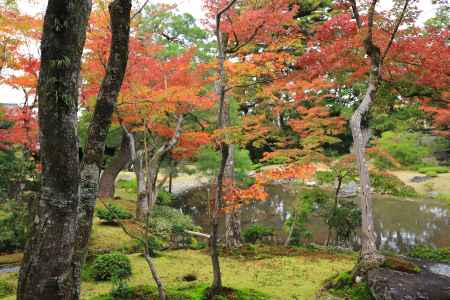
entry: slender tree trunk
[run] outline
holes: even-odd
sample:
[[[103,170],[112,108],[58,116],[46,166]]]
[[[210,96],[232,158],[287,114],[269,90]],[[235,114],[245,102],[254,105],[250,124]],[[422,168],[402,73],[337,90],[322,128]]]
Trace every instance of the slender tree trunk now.
[[[134,165],[134,170],[136,175],[137,185],[137,195],[136,218],[139,220],[144,220],[145,215],[149,208],[148,203],[149,203],[146,191],[145,172],[144,156],[144,152],[145,151],[141,150],[137,152],[137,156]]]
[[[226,247],[230,249],[240,247],[241,245],[241,212],[240,208],[235,208],[235,209],[225,214],[225,243]],[[226,186],[233,186],[234,180],[234,145],[230,145],[229,150],[228,157],[225,170],[225,180]]]
[[[123,135],[119,153],[114,158],[111,163],[102,173],[100,179],[98,197],[103,198],[110,198],[114,197],[115,191],[115,182],[118,175],[123,169],[127,167],[130,162],[131,155],[130,154],[130,141],[128,136],[125,132]]]
[[[78,224],[75,256],[73,262],[73,275],[76,281],[80,282],[81,269],[87,251],[87,247],[91,230],[94,211],[96,203],[100,171],[100,167],[103,161],[103,155],[106,139],[110,126],[113,112],[125,73],[128,60],[128,47],[130,31],[130,26],[131,0],[114,0],[109,6],[110,20],[112,35],[109,57],[105,76],[102,81],[96,103],[92,121],[89,126],[88,137],[83,160],[81,164],[80,185],[80,206],[77,220]],[[74,298],[79,298],[79,287],[74,296]]]
[[[91,9],[91,2],[87,0],[49,0],[45,16],[41,47],[41,62],[38,86],[40,145],[41,161],[43,166],[40,199],[33,203],[32,222],[20,274],[17,295],[18,300],[57,300],[74,299],[74,290],[78,289],[79,282],[72,275],[72,261],[76,236],[77,216],[79,205],[79,167],[77,125],[77,114],[81,56],[84,48],[86,28]]]
[[[214,296],[222,287],[222,280],[220,267],[218,243],[219,219],[220,211],[223,205],[223,183],[229,152],[230,154],[229,145],[224,142],[220,142],[221,161],[215,185],[214,194],[211,209],[211,233],[209,242],[210,253],[213,271],[213,281],[209,292],[209,296]],[[221,32],[221,18],[238,0],[232,0],[221,10],[216,14],[215,34],[218,50],[218,79],[216,83],[216,90],[219,100],[218,122],[217,127],[219,129],[224,129],[226,125],[227,110],[226,103],[227,80],[225,68],[225,64],[227,52],[228,39],[226,35]]]
[[[377,93],[379,85],[381,64],[380,49],[372,43],[371,39],[365,39],[365,45],[366,51],[371,60],[371,69],[367,91],[361,103],[352,116],[350,123],[354,144],[354,152],[357,162],[360,181],[360,203],[362,214],[361,245],[362,243],[361,256],[363,261],[370,262],[378,259],[376,244],[376,236],[373,219],[373,212],[368,163],[365,157],[365,150],[368,141],[367,132],[362,129],[362,119],[364,115],[368,113]]]

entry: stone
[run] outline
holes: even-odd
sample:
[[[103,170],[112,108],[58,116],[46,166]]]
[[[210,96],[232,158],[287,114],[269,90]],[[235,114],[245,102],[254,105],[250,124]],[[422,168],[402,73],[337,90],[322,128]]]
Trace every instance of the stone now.
[[[357,196],[357,195],[359,191],[359,184],[358,184],[354,181],[350,181],[350,182],[343,184],[339,193],[339,196],[342,197],[352,197]]]
[[[445,276],[433,273],[425,269],[418,273],[409,273],[387,268],[376,268],[368,272],[368,283],[375,300],[450,300],[450,277]]]
[[[427,181],[433,178],[434,177],[428,176],[415,176],[410,179],[410,182],[419,183]]]

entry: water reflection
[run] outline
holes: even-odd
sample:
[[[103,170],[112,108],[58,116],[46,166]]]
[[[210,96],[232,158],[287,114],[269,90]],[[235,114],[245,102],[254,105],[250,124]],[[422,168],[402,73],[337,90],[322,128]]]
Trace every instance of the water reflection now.
[[[377,233],[378,248],[398,252],[405,252],[414,245],[423,244],[438,247],[449,247],[450,240],[449,205],[438,201],[426,200],[409,200],[376,196],[374,200],[374,210],[375,226]],[[243,208],[242,217],[242,223],[244,228],[254,223],[259,223],[274,228],[275,234],[275,242],[283,243],[286,237],[285,222],[291,215],[292,208],[301,191],[296,187],[289,185],[268,186],[269,200],[261,202],[255,202]],[[208,226],[208,220],[206,202],[208,192],[204,189],[197,189],[179,197],[178,206],[193,215],[194,221],[207,230]],[[313,218],[310,225],[310,229],[313,233],[313,241],[320,244],[324,244],[327,238],[327,228],[321,219]]]

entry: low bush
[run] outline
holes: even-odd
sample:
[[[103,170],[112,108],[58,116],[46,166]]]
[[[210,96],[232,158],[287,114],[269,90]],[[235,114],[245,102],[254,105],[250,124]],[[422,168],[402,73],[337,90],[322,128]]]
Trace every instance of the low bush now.
[[[118,180],[117,184],[117,188],[126,190],[128,192],[136,192],[137,188],[137,182],[135,178],[134,179],[128,180],[124,180],[122,179]]]
[[[114,223],[116,219],[122,220],[125,219],[130,219],[134,216],[132,214],[120,207],[114,204],[110,203],[108,203],[105,208],[98,208],[96,211],[96,216],[101,220],[104,222],[109,223]]]
[[[375,171],[371,171],[370,176],[372,186],[376,192],[388,194],[395,196],[402,197],[416,197],[417,193],[413,188],[405,184],[399,179],[395,176],[386,172]]]
[[[428,260],[428,261],[441,262],[450,263],[450,248],[435,248],[427,246],[416,246],[409,251],[408,256],[421,259]]]
[[[258,241],[262,241],[265,237],[271,236],[273,233],[273,229],[259,224],[253,224],[245,230],[244,230],[243,234],[244,240],[245,242],[254,244]]]
[[[428,173],[432,173],[437,174],[447,173],[449,172],[449,168],[444,166],[433,166],[429,167],[423,167],[418,169],[418,172],[428,175]]]
[[[175,196],[171,193],[167,191],[163,190],[162,190],[158,192],[156,203],[157,205],[170,206],[174,200],[175,198]]]
[[[25,205],[19,204],[14,200],[10,200],[0,206],[0,210],[2,214],[0,217],[0,252],[12,252],[18,250],[23,249],[26,239],[26,224],[27,218]]]
[[[131,267],[130,261],[127,256],[116,252],[112,252],[114,253],[110,253],[97,256],[92,266],[92,275],[96,281],[102,281],[109,280],[113,278],[121,279],[130,276],[132,272]]]
[[[360,300],[375,300],[368,286],[367,282],[361,281],[363,282],[355,283],[353,282],[351,274],[348,272],[343,272],[338,274],[338,275],[331,279],[329,284],[331,287],[330,292],[334,295],[341,297],[345,299]]]
[[[325,183],[326,184],[330,184],[334,183],[335,178],[334,174],[330,171],[318,171],[315,173],[315,177],[317,181],[321,184]]]

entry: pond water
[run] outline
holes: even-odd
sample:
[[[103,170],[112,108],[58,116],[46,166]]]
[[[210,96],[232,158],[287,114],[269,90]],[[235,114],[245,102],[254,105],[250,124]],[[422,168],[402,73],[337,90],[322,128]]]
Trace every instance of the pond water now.
[[[403,253],[415,245],[426,245],[438,247],[450,247],[450,232],[449,211],[450,205],[444,202],[426,199],[419,200],[404,199],[375,195],[373,203],[374,207],[374,218],[377,235],[377,244],[380,249]],[[269,195],[268,200],[255,202],[242,208],[242,225],[244,229],[252,224],[257,223],[274,228],[274,242],[283,243],[286,238],[285,222],[291,215],[292,209],[297,201],[301,189],[293,185],[285,184],[283,185],[272,185],[266,188]],[[209,226],[208,212],[207,207],[208,192],[206,188],[192,190],[179,196],[176,204],[187,213],[192,215],[195,223],[207,231]],[[312,242],[325,245],[328,234],[327,225],[319,218],[312,218],[309,228],[312,232]],[[354,248],[358,248],[358,240],[354,240]],[[223,232],[223,225],[221,231]]]

